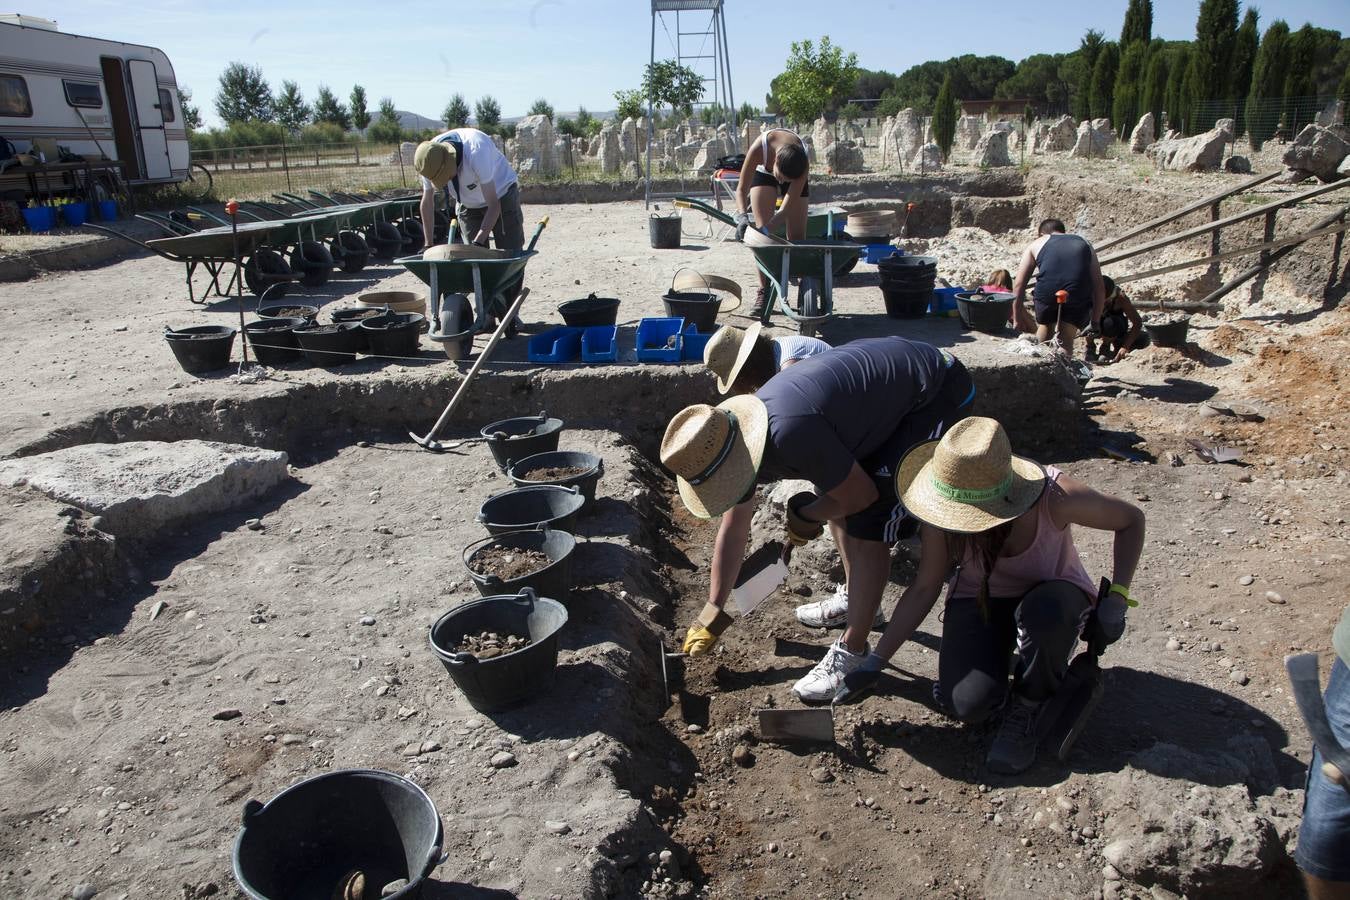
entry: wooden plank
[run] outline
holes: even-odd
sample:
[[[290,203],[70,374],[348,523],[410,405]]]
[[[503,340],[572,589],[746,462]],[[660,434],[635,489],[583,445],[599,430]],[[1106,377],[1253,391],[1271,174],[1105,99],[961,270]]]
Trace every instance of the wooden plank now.
[[[1301,245],[1301,241],[1297,244],[1290,244],[1271,253],[1267,260],[1260,260],[1254,265],[1203,298],[1199,302],[1207,304],[1217,304],[1222,297],[1284,257]],[[1343,221],[1350,211],[1350,205],[1328,216],[1316,223],[1314,230],[1326,228],[1338,221]]]
[[[1139,255],[1186,240],[1207,234],[1217,229],[1264,215],[1270,211],[1294,205],[1305,200],[1350,186],[1350,179],[1345,179],[1340,181],[1322,185],[1274,202],[1169,236],[1110,255],[1104,258],[1099,257],[1099,263],[1103,266]]]
[[[1117,237],[1095,246],[1098,252],[1120,244],[1138,235],[1176,220],[1220,201],[1266,182],[1281,174],[1283,170],[1277,169],[1249,180],[1240,185],[1227,189],[1219,193],[1194,202],[1181,209],[1146,222]]]
[[[1299,244],[1315,238],[1344,232],[1350,225],[1342,224],[1335,226],[1320,228],[1282,239],[1218,253],[1207,257],[1113,278],[1116,284],[1123,284],[1167,273],[1219,262],[1225,260],[1259,252],[1263,254],[1263,259],[1268,258],[1268,251]]]

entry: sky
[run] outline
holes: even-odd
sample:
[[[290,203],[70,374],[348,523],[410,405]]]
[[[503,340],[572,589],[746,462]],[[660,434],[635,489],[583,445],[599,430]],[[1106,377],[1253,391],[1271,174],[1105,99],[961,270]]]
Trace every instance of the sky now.
[[[286,79],[297,81],[308,101],[324,83],[345,101],[353,84],[364,85],[372,111],[386,95],[398,108],[438,119],[452,93],[462,93],[470,102],[488,93],[498,98],[504,117],[522,116],[537,97],[546,99],[559,111],[614,109],[613,91],[638,86],[652,46],[651,4],[635,0],[493,0],[486,2],[393,2],[334,0],[320,4],[278,0],[145,0],[131,5],[115,0],[27,0],[20,11],[57,20],[62,31],[156,46],[168,53],[180,85],[189,87],[209,126],[218,123],[213,106],[219,74],[232,60],[259,66],[275,92]],[[762,106],[771,79],[783,69],[792,41],[829,35],[834,43],[857,54],[860,66],[899,73],[913,64],[965,54],[998,54],[1015,61],[1031,54],[1072,50],[1089,27],[1118,38],[1127,0],[1045,4],[997,0],[946,0],[942,3],[854,0],[833,7],[818,0],[726,0],[725,13],[733,98]],[[1350,3],[1345,0],[1263,0],[1259,5],[1262,29],[1276,18],[1350,32]],[[1169,39],[1193,39],[1198,1],[1154,0],[1154,35]],[[676,32],[707,32],[709,13],[664,15],[656,27],[656,58],[673,58]],[[679,38],[689,55],[706,39],[687,35]]]

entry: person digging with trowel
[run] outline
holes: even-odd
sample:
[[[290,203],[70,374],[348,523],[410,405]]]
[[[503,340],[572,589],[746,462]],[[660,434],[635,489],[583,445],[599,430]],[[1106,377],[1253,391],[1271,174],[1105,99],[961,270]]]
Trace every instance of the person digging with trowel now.
[[[875,651],[845,681],[837,702],[859,698],[874,686],[884,665],[918,628],[947,584],[935,697],[947,712],[965,723],[978,723],[1002,709],[1002,722],[986,758],[991,771],[1016,774],[1032,766],[1040,739],[1054,723],[1041,721],[1042,712],[1063,681],[1084,625],[1101,631],[1082,636],[1104,648],[1123,634],[1131,583],[1144,543],[1145,519],[1138,507],[1099,492],[1057,470],[1013,454],[1002,426],[991,418],[969,417],[954,424],[941,439],[917,445],[904,456],[895,474],[895,490],[905,508],[921,522],[921,555],[915,580],[904,592]],[[1076,525],[1114,532],[1113,572],[1105,592],[1094,585],[1079,558],[1069,526]],[[1081,729],[1091,708],[1081,709],[1074,727]],[[1012,686],[1007,685],[1011,658]]]
[[[846,674],[859,667],[868,654],[867,634],[874,626],[890,568],[890,546],[902,537],[907,515],[894,494],[893,469],[909,447],[941,435],[974,399],[974,385],[964,366],[952,356],[929,345],[896,337],[859,340],[799,362],[770,379],[756,394],[730,397],[716,406],[696,405],[683,410],[671,420],[661,443],[661,462],[676,476],[683,504],[697,517],[722,517],[714,547],[708,602],[689,630],[684,647],[692,656],[708,652],[733,619],[723,609],[740,572],[751,527],[755,484],[793,478],[810,480],[815,490],[796,493],[787,503],[787,542],[798,547],[821,535],[828,522],[839,543],[846,579],[843,593],[814,605],[819,626],[847,625],[843,636],[792,690],[800,698],[813,703],[832,700]]]
[[[785,224],[787,240],[801,240],[805,235],[809,190],[808,183],[809,161],[805,146],[800,137],[792,131],[780,128],[767,131],[747,151],[736,191],[737,210],[737,241],[742,239],[751,226],[767,235]],[[761,271],[756,299],[748,314],[752,318],[761,318],[767,301],[768,279]],[[782,206],[775,211],[775,203],[781,196]]]
[[[1042,221],[1038,228],[1038,237],[1024,251],[1014,282],[1013,324],[1018,331],[1034,333],[1041,344],[1055,340],[1069,358],[1073,358],[1074,342],[1079,332],[1091,326],[1093,331],[1099,331],[1106,297],[1099,262],[1094,248],[1082,236],[1066,234],[1063,222],[1054,218]],[[1024,309],[1024,295],[1034,273],[1035,277],[1033,292],[1034,317]],[[1061,291],[1065,297],[1056,297]]]

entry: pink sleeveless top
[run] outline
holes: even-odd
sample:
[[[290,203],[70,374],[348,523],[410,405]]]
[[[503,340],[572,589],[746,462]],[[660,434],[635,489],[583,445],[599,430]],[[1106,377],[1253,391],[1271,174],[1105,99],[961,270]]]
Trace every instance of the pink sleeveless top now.
[[[1044,492],[1036,504],[1036,530],[1030,546],[1019,555],[998,557],[989,583],[989,597],[994,598],[1020,598],[1039,583],[1054,580],[1065,580],[1078,586],[1091,598],[1097,597],[1097,589],[1085,570],[1074,545],[1070,527],[1058,528],[1049,513],[1049,501],[1052,493],[1063,494],[1056,480],[1063,473],[1055,467],[1047,467],[1048,481]],[[962,563],[954,584],[948,592],[951,597],[977,597],[984,572],[980,559],[969,555]]]

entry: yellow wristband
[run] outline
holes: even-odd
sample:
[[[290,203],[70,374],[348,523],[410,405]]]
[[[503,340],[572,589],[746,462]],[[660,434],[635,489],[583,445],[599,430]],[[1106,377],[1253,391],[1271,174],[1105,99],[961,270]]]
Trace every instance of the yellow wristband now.
[[[1133,608],[1138,606],[1138,602],[1131,597],[1127,587],[1116,583],[1112,583],[1107,593],[1117,593],[1125,599],[1128,607]]]

